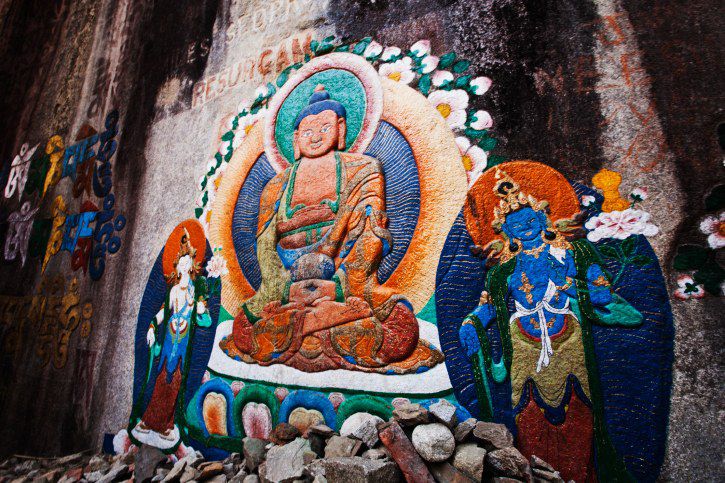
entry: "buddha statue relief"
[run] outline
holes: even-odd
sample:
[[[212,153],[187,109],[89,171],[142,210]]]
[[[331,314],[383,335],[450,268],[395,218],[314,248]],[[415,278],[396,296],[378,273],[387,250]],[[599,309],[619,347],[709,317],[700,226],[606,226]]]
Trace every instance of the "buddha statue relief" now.
[[[427,370],[443,360],[442,353],[419,336],[418,322],[411,306],[403,296],[379,283],[377,271],[381,261],[393,245],[386,214],[384,173],[378,160],[363,154],[346,152],[347,113],[343,104],[333,99],[322,85],[318,85],[306,105],[295,118],[293,142],[295,162],[269,181],[261,195],[256,242],[256,250],[262,274],[260,289],[242,304],[234,320],[232,333],[220,341],[220,346],[229,357],[262,365],[283,364],[308,372],[336,369],[348,369],[391,374],[403,374]]]

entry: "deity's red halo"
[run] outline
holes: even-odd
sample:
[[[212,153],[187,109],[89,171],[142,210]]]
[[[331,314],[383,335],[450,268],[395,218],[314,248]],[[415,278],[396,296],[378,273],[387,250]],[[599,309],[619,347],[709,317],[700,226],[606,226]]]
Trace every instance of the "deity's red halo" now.
[[[538,162],[526,160],[503,163],[484,172],[469,190],[464,207],[464,214],[466,226],[475,244],[482,247],[501,236],[493,231],[492,223],[494,219],[494,208],[498,207],[500,198],[494,193],[494,187],[497,181],[496,177],[496,168],[504,171],[520,185],[520,189],[523,193],[533,196],[538,201],[547,201],[549,205],[549,217],[552,222],[562,219],[573,218],[580,210],[579,200],[572,186],[562,174],[553,168]]]
[[[206,239],[203,227],[199,221],[195,219],[187,219],[176,226],[168,238],[164,247],[162,259],[162,266],[164,275],[168,275],[174,272],[174,262],[179,252],[181,239],[184,232],[184,227],[188,231],[191,244],[196,250],[195,262],[201,265],[205,257],[206,245]]]

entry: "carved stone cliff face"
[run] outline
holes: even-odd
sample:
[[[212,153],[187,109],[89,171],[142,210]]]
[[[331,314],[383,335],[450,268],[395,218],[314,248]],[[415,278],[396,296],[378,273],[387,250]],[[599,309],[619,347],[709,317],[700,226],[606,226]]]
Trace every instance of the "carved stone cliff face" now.
[[[444,397],[466,411],[478,411],[482,395],[466,352],[482,334],[458,332],[467,314],[485,315],[481,295],[496,252],[509,242],[490,227],[498,197],[482,188],[493,164],[528,159],[547,166],[520,171],[521,184],[556,211],[567,185],[576,209],[551,219],[550,227],[574,238],[597,232],[596,246],[613,291],[653,322],[643,344],[647,356],[614,367],[605,361],[637,327],[592,333],[607,426],[613,429],[614,447],[631,472],[661,470],[660,478],[679,480],[721,473],[719,414],[722,253],[722,154],[719,64],[722,26],[716,2],[564,1],[369,1],[305,0],[170,2],[88,1],[1,2],[0,75],[7,87],[0,95],[0,275],[0,453],[58,454],[97,446],[133,422],[136,402],[145,408],[157,379],[146,338],[150,322],[163,305],[170,256],[164,252],[183,220],[196,241],[198,271],[211,325],[197,327],[183,383],[174,425],[195,430],[186,445],[203,436],[213,407],[215,432],[233,442],[244,426],[268,428],[271,423],[348,417],[378,396],[380,406]],[[349,106],[344,136],[359,131],[367,154],[384,175],[385,211],[353,216],[378,216],[374,231],[383,240],[376,275],[391,294],[402,294],[419,324],[420,337],[445,356],[445,362],[418,374],[335,374],[257,373],[220,358],[219,342],[254,293],[273,293],[281,305],[290,301],[285,273],[265,280],[265,267],[281,265],[275,248],[262,252],[264,225],[287,186],[282,175],[294,150],[269,146],[291,134],[273,128],[286,122],[285,109],[297,101],[293,83],[308,97],[320,79],[296,79],[297,73],[338,49],[373,65],[375,83],[358,73],[326,88]],[[645,428],[619,421],[615,406],[655,414],[662,429],[661,448],[652,450],[653,467],[638,464],[619,428],[645,434]],[[502,339],[496,334],[489,349],[493,357],[489,379],[493,415],[505,419],[519,409],[497,406],[512,395],[496,392]],[[616,387],[640,384],[633,374],[651,369],[647,388],[615,401]],[[328,286],[331,299],[348,295],[350,282],[343,274]],[[622,179],[606,187],[592,178],[606,168]],[[326,344],[307,337],[298,349],[312,355]],[[626,224],[637,244],[613,235]],[[512,356],[525,341],[514,334]],[[354,134],[343,149],[357,153]],[[652,308],[637,297],[663,302]],[[572,227],[554,222],[573,217]]]

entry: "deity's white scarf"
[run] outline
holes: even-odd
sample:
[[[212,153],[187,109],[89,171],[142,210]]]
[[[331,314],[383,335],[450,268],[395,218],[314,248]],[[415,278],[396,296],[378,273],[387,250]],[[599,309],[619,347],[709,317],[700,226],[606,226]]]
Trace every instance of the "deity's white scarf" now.
[[[541,350],[536,369],[536,373],[541,372],[541,367],[548,367],[550,360],[550,356],[553,356],[553,349],[551,343],[551,339],[548,332],[548,328],[544,310],[554,314],[571,315],[578,321],[576,315],[569,309],[570,301],[568,297],[563,308],[554,308],[549,303],[557,292],[557,288],[553,281],[549,280],[547,289],[542,300],[533,308],[527,309],[521,305],[518,301],[514,301],[516,309],[516,312],[510,317],[509,324],[518,318],[529,316],[537,313],[541,334]]]

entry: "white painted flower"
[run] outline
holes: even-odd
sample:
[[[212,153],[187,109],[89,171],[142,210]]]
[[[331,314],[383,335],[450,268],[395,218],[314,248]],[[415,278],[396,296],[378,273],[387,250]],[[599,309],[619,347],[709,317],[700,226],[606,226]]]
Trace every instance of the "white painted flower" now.
[[[392,63],[382,64],[379,69],[379,74],[392,80],[398,82],[405,84],[408,84],[416,77],[412,70],[412,60],[408,57],[404,57]]]
[[[237,113],[240,114],[244,111],[246,110],[248,112],[251,107],[252,103],[252,101],[251,100],[247,98],[243,98],[239,103],[237,107]]]
[[[232,143],[228,141],[222,141],[219,146],[219,150],[218,152],[224,156],[226,155],[231,151],[232,147]]]
[[[269,92],[268,85],[264,84],[258,87],[255,91],[255,97],[256,99],[263,98],[267,96]]]
[[[383,48],[382,45],[372,40],[366,48],[363,54],[364,58],[370,58],[378,56],[382,52]]]
[[[452,82],[454,78],[453,74],[451,72],[443,70],[439,70],[434,72],[432,76],[432,84],[439,87],[448,82]]]
[[[641,202],[647,199],[648,195],[648,189],[645,187],[639,187],[634,189],[633,189],[631,193],[630,194],[630,198],[635,202]]]
[[[432,72],[436,69],[440,61],[439,57],[431,55],[427,55],[421,62],[422,66],[422,73],[425,74]]]
[[[587,207],[591,206],[596,202],[596,198],[594,196],[588,195],[583,195],[581,199],[581,204],[583,207]]]
[[[471,143],[467,137],[463,136],[458,136],[455,140],[462,157],[462,162],[468,178],[469,187],[475,182],[487,165],[487,156],[484,150],[478,146]]]
[[[397,56],[401,54],[401,52],[400,48],[394,46],[390,46],[385,48],[382,53],[381,58],[384,61],[388,61]]]
[[[215,253],[207,263],[206,268],[207,273],[209,278],[219,278],[220,276],[228,274],[227,264],[226,260],[220,252],[215,251]]]
[[[410,49],[413,54],[417,57],[420,57],[429,54],[431,48],[429,40],[420,40],[412,45]]]
[[[595,242],[602,239],[611,238],[622,240],[627,238],[631,235],[639,235],[652,236],[656,235],[659,231],[658,227],[649,222],[650,214],[644,211],[631,208],[621,211],[604,212],[597,216],[593,217],[586,222],[585,227],[590,230],[586,237],[591,241]]]
[[[218,160],[217,160],[215,156],[212,156],[208,162],[206,168],[207,168],[207,172],[212,170],[216,168],[218,164],[220,164]]]
[[[480,130],[491,128],[493,124],[493,120],[490,114],[486,111],[482,110],[475,111],[474,118],[475,116],[476,120],[470,124],[471,129]]]
[[[689,275],[682,275],[677,278],[677,284],[678,288],[675,290],[673,296],[681,300],[686,300],[690,298],[694,298],[698,299],[705,296],[705,292],[703,286],[700,284],[696,284],[693,278]]]
[[[248,115],[243,117],[239,119],[237,130],[235,131],[234,138],[232,144],[233,148],[237,148],[243,141],[247,136],[253,127],[264,115],[265,110],[260,110],[257,114],[253,115]]]
[[[708,216],[704,218],[700,224],[700,231],[708,236],[708,243],[711,248],[717,249],[725,247],[725,211],[716,216]]]
[[[468,96],[465,91],[458,89],[449,91],[441,90],[437,90],[433,92],[428,96],[428,100],[447,122],[450,128],[463,128],[466,120],[466,109],[468,106]]]
[[[476,77],[469,83],[475,95],[482,95],[487,92],[490,88],[492,84],[492,80],[490,78],[484,76]]]

